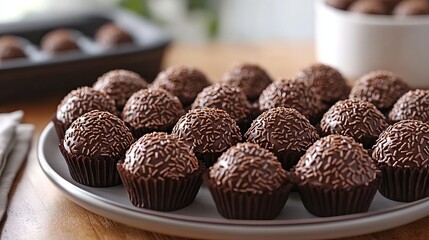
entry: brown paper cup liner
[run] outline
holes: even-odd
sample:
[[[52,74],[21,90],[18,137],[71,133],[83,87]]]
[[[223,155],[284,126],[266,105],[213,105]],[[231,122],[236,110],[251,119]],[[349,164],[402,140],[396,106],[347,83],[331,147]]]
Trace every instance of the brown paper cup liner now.
[[[117,185],[121,183],[119,175],[116,169],[116,164],[123,156],[115,158],[109,158],[105,157],[101,158],[92,158],[85,156],[79,156],[72,154],[68,153],[64,148],[61,140],[59,146],[61,152],[65,159],[68,166],[71,177],[77,182],[81,184],[93,187],[108,187]]]
[[[213,152],[201,153],[195,152],[195,155],[200,162],[204,164],[205,168],[207,168],[207,169],[214,164],[217,160],[222,154],[224,152]]]
[[[172,211],[186,207],[193,202],[198,192],[202,182],[201,175],[203,171],[202,167],[190,175],[180,180],[175,180],[167,179],[163,180],[151,179],[147,179],[131,174],[123,168],[121,162],[118,162],[117,168],[130,200],[134,206],[159,211]]]
[[[305,152],[289,151],[285,151],[287,152],[279,153],[275,154],[277,157],[282,166],[282,168],[286,170],[286,171],[290,171],[292,167],[294,167],[298,162],[301,157]]]
[[[291,184],[286,184],[280,188],[270,193],[259,194],[245,193],[239,193],[225,189],[215,184],[208,176],[208,174],[204,174],[203,177],[205,183],[209,189],[214,201],[219,214],[228,219],[259,220],[268,220],[273,219],[279,215],[283,208],[288,198],[290,190],[292,186]]]
[[[379,187],[379,191],[383,196],[387,198],[395,201],[406,202],[410,202],[418,200],[429,196],[429,169],[413,169],[380,165],[379,167],[381,171],[382,179],[381,183]]]
[[[298,184],[299,192],[303,203],[306,209],[312,214],[321,217],[326,217],[343,215],[367,212],[377,191],[378,184],[378,180],[374,180],[367,186],[358,186],[348,190],[340,189],[327,189],[317,186],[312,186],[309,184]]]
[[[52,119],[52,121],[54,125],[58,139],[59,140],[63,139],[68,126],[62,122],[60,121],[54,116]]]

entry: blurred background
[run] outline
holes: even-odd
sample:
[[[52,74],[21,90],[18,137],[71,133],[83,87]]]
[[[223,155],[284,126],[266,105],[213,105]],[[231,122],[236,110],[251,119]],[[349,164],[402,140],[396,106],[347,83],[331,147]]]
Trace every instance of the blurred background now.
[[[198,43],[209,41],[244,42],[253,42],[290,40],[295,41],[312,40],[314,35],[314,0],[182,0],[60,0],[0,0],[0,22],[8,22],[17,21],[27,18],[59,14],[65,12],[69,13],[113,8],[120,7],[134,12],[151,20],[169,32],[176,41]]]

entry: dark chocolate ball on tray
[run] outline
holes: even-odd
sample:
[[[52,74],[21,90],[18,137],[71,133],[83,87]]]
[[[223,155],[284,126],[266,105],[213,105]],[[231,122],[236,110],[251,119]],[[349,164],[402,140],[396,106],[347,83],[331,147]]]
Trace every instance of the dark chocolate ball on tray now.
[[[215,108],[221,109],[228,113],[231,118],[235,120],[243,133],[245,132],[250,125],[251,121],[251,106],[243,92],[237,87],[232,86],[225,83],[220,83],[209,86],[205,88],[200,92],[192,105],[192,109]]]
[[[346,81],[340,72],[334,68],[324,64],[314,64],[302,70],[302,71],[297,74],[297,78],[304,80],[308,85],[314,88],[320,95],[321,100],[326,104],[331,105],[340,100],[347,98],[350,92],[350,86],[348,86]]]
[[[42,39],[40,45],[42,50],[50,54],[58,54],[66,52],[79,51],[79,47],[76,42],[75,36],[73,32],[73,31],[74,30],[62,28],[64,29],[58,29],[48,32]]]
[[[297,110],[306,117],[313,123],[317,122],[319,116],[324,107],[321,101],[319,93],[313,88],[308,86],[306,82],[297,78],[292,78],[290,79],[281,79],[270,84],[261,94],[259,100],[259,106],[261,111],[265,111],[277,107],[282,107],[293,108]]]
[[[196,154],[197,158],[207,166],[211,166],[222,153],[242,140],[242,138],[239,127],[236,123],[224,110],[212,108],[205,108],[203,109],[198,109],[190,110],[186,115],[182,116],[173,128],[172,135],[176,136],[187,144],[193,151]]]
[[[26,55],[23,50],[20,40],[15,36],[9,35],[5,35],[7,36],[1,36],[0,39],[0,63],[8,60],[15,59],[24,58],[27,56]]]
[[[175,124],[184,113],[183,107],[180,102],[179,99],[163,89],[143,89],[136,92],[129,98],[122,111],[122,119],[131,130],[135,138],[138,138],[147,133],[158,131],[165,132],[170,132]]]
[[[158,75],[152,84],[151,88],[160,88],[164,89],[174,95],[178,97],[184,107],[190,106],[199,93],[206,87],[210,85],[210,83],[207,79],[205,75],[200,71],[195,68],[186,66],[181,66],[177,65],[168,68],[158,74]]]
[[[388,112],[395,102],[404,94],[409,90],[408,86],[400,77],[393,73],[388,71],[378,70],[369,73],[361,77],[352,88],[349,98],[354,99],[358,99],[370,102],[375,105],[378,109],[384,113]]]
[[[223,82],[224,82],[236,87],[239,87],[246,96],[247,96],[248,100],[252,102],[258,99],[263,90],[273,81],[266,71],[256,64],[244,63],[234,67],[223,76]]]
[[[323,135],[338,134],[352,137],[358,142],[362,143],[365,148],[369,149],[373,146],[379,135],[382,132],[389,126],[384,115],[372,104],[368,102],[356,99],[347,99],[338,102],[331,107],[324,115],[320,124],[321,131]]]
[[[132,94],[142,89],[146,89],[148,86],[147,82],[138,74],[134,72],[126,70],[118,69],[107,72],[97,79],[93,86],[94,89],[101,91],[105,93],[111,97],[115,102],[118,111],[122,111],[125,104]]]
[[[315,142],[306,152],[291,172],[291,177],[293,181],[297,186],[303,203],[306,209],[311,213],[317,216],[325,217],[367,212],[375,195],[379,184],[378,176],[378,170],[371,157],[365,149],[351,137],[339,135],[329,135]]]
[[[326,0],[325,3],[330,6],[335,8],[343,10],[347,10],[352,3],[356,1],[357,0]]]
[[[403,120],[419,120],[423,122],[429,123],[429,90],[416,89],[418,90],[411,90],[403,95],[394,105],[388,116],[389,121],[393,123]]]
[[[416,15],[425,15],[429,14],[429,2],[425,0],[408,0],[406,1],[402,1],[394,8],[393,13],[395,15],[401,16]]]
[[[296,110],[291,108],[278,107],[266,111],[259,116],[252,124],[245,135],[246,141],[257,144],[274,153],[275,154],[285,170],[289,170],[297,163],[299,159],[314,142],[320,138],[316,130],[305,117]]]
[[[429,124],[416,120],[404,120],[394,124],[385,130],[379,137],[373,149],[372,156],[380,168],[382,177],[382,181],[378,191],[384,196],[395,201],[408,202],[415,201],[429,196]]]
[[[107,48],[114,48],[119,46],[123,44],[128,44],[133,42],[133,38],[121,27],[114,23],[107,23],[103,25],[102,25],[96,33],[95,37],[95,41],[99,43],[103,46]]]
[[[348,10],[351,12],[361,13],[366,14],[387,15],[390,13],[389,8],[383,1],[377,0],[358,0],[353,3],[350,6]]]

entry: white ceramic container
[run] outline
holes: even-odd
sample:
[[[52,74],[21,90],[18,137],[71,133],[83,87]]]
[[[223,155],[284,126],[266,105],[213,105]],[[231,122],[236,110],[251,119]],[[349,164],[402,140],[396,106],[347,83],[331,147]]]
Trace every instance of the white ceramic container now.
[[[350,80],[354,80],[371,71],[381,69],[393,71],[402,77],[412,88],[429,88],[429,16],[414,16],[406,17],[366,15],[339,10],[326,5],[324,0],[316,0],[316,53],[319,61],[337,68]]]

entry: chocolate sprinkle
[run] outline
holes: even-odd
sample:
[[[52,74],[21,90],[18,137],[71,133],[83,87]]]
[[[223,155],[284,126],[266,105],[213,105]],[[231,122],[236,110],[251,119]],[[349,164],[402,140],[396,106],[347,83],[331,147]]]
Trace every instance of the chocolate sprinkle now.
[[[320,93],[321,100],[325,103],[332,104],[339,100],[347,98],[351,88],[347,85],[346,81],[339,71],[329,66],[322,64],[314,64],[298,73],[297,78],[299,78],[306,82],[309,86],[315,88],[316,92]]]
[[[185,142],[195,153],[222,152],[226,151],[227,149],[241,141],[242,137],[241,138],[240,130],[235,121],[223,110],[211,108],[206,108],[202,109],[196,109],[189,111],[186,115],[182,116],[173,128],[172,135],[174,135]]]
[[[376,139],[382,131],[384,131],[388,126],[387,122],[383,114],[372,104],[368,102],[356,99],[349,99],[336,102],[324,115],[321,121],[321,130],[324,135],[339,134],[352,137],[357,141],[365,144],[365,139],[371,138]]]
[[[112,113],[116,113],[115,105],[113,100],[106,94],[88,87],[82,87],[72,91],[67,95],[63,99],[57,108],[56,119],[68,126],[76,119],[85,113],[89,112],[93,110],[107,111]]]
[[[272,153],[256,144],[248,143],[240,143],[227,150],[209,170],[209,176],[217,186],[224,186],[226,190],[231,190],[235,192],[245,193],[260,194],[274,191],[283,185],[286,179],[286,173],[282,168],[280,163]]]
[[[429,90],[424,90],[418,89],[416,90],[412,90],[403,95],[395,104],[392,109],[388,116],[389,117],[389,121],[393,122],[397,122],[403,120],[418,120],[429,123]]]
[[[125,70],[113,70],[101,75],[93,86],[94,89],[101,91],[105,93],[111,97],[115,102],[116,106],[118,110],[122,110],[126,102],[131,96],[131,95],[139,90],[147,88],[147,82],[138,74],[134,72]]]
[[[160,132],[153,132],[145,135],[134,143],[127,152],[124,162],[122,163],[125,170],[136,176],[148,179],[152,178],[159,180],[172,179],[177,180],[182,179],[194,172],[199,168],[198,160],[185,143],[177,138],[177,137]]]
[[[264,148],[269,150],[276,154],[291,151],[303,152],[316,141],[320,138],[316,130],[305,117],[296,110],[291,108],[277,107],[264,112],[255,120],[253,122],[251,126],[246,133],[245,136],[248,142],[258,144]]]
[[[206,77],[203,73],[196,69],[191,67],[183,66],[172,66],[163,71],[159,73],[157,77],[152,84],[152,88],[161,88],[166,90],[179,98],[183,106],[187,106],[191,104],[195,99],[198,93],[202,91],[202,89],[210,85],[210,84]]]
[[[238,123],[246,121],[249,117],[251,106],[243,92],[239,88],[223,83],[217,84],[204,88],[202,92],[200,92],[192,105],[192,109],[215,108],[221,109],[228,113],[232,119],[233,119]]]
[[[309,184],[313,186],[319,186],[331,189],[350,189],[354,187],[368,184],[377,178],[378,171],[367,151],[363,147],[362,145],[356,142],[350,137],[338,135],[329,135],[317,141],[306,151],[305,155],[301,158],[292,173],[301,181],[300,184]]]
[[[272,81],[271,77],[267,74],[265,70],[255,64],[244,63],[236,66],[233,68],[223,76],[223,81],[226,83],[236,87],[239,87],[246,96],[251,101],[257,100],[262,92]]]
[[[86,113],[75,120],[67,130],[63,142],[64,149],[69,153],[91,157],[114,157],[124,155],[127,149],[130,147],[134,140],[132,135],[121,119],[114,115],[105,111],[93,110],[93,111]]]
[[[363,76],[356,84],[352,89],[349,98],[354,99],[359,99],[373,103],[376,107],[382,111],[391,108],[396,101],[404,94],[409,90],[409,87],[405,84],[401,78],[391,72],[379,70],[371,72]]]
[[[394,124],[385,130],[379,137],[373,149],[372,157],[380,164],[385,164],[389,166],[407,168],[413,169],[418,168],[422,169],[423,168],[429,169],[429,124],[416,120],[405,120]]]
[[[272,83],[264,90],[260,96],[259,101],[259,106],[261,111],[269,110],[269,109],[277,107],[284,107],[293,108],[297,110],[302,114],[308,118],[316,116],[322,109],[322,105],[319,94],[312,88],[308,87],[306,83],[299,79],[282,79]]]
[[[178,98],[174,96],[162,89],[144,89],[135,93],[130,97],[125,106],[122,113],[122,118],[126,124],[130,126],[133,129],[147,129],[152,130],[168,128],[172,128],[180,117],[184,114],[183,108]]]

